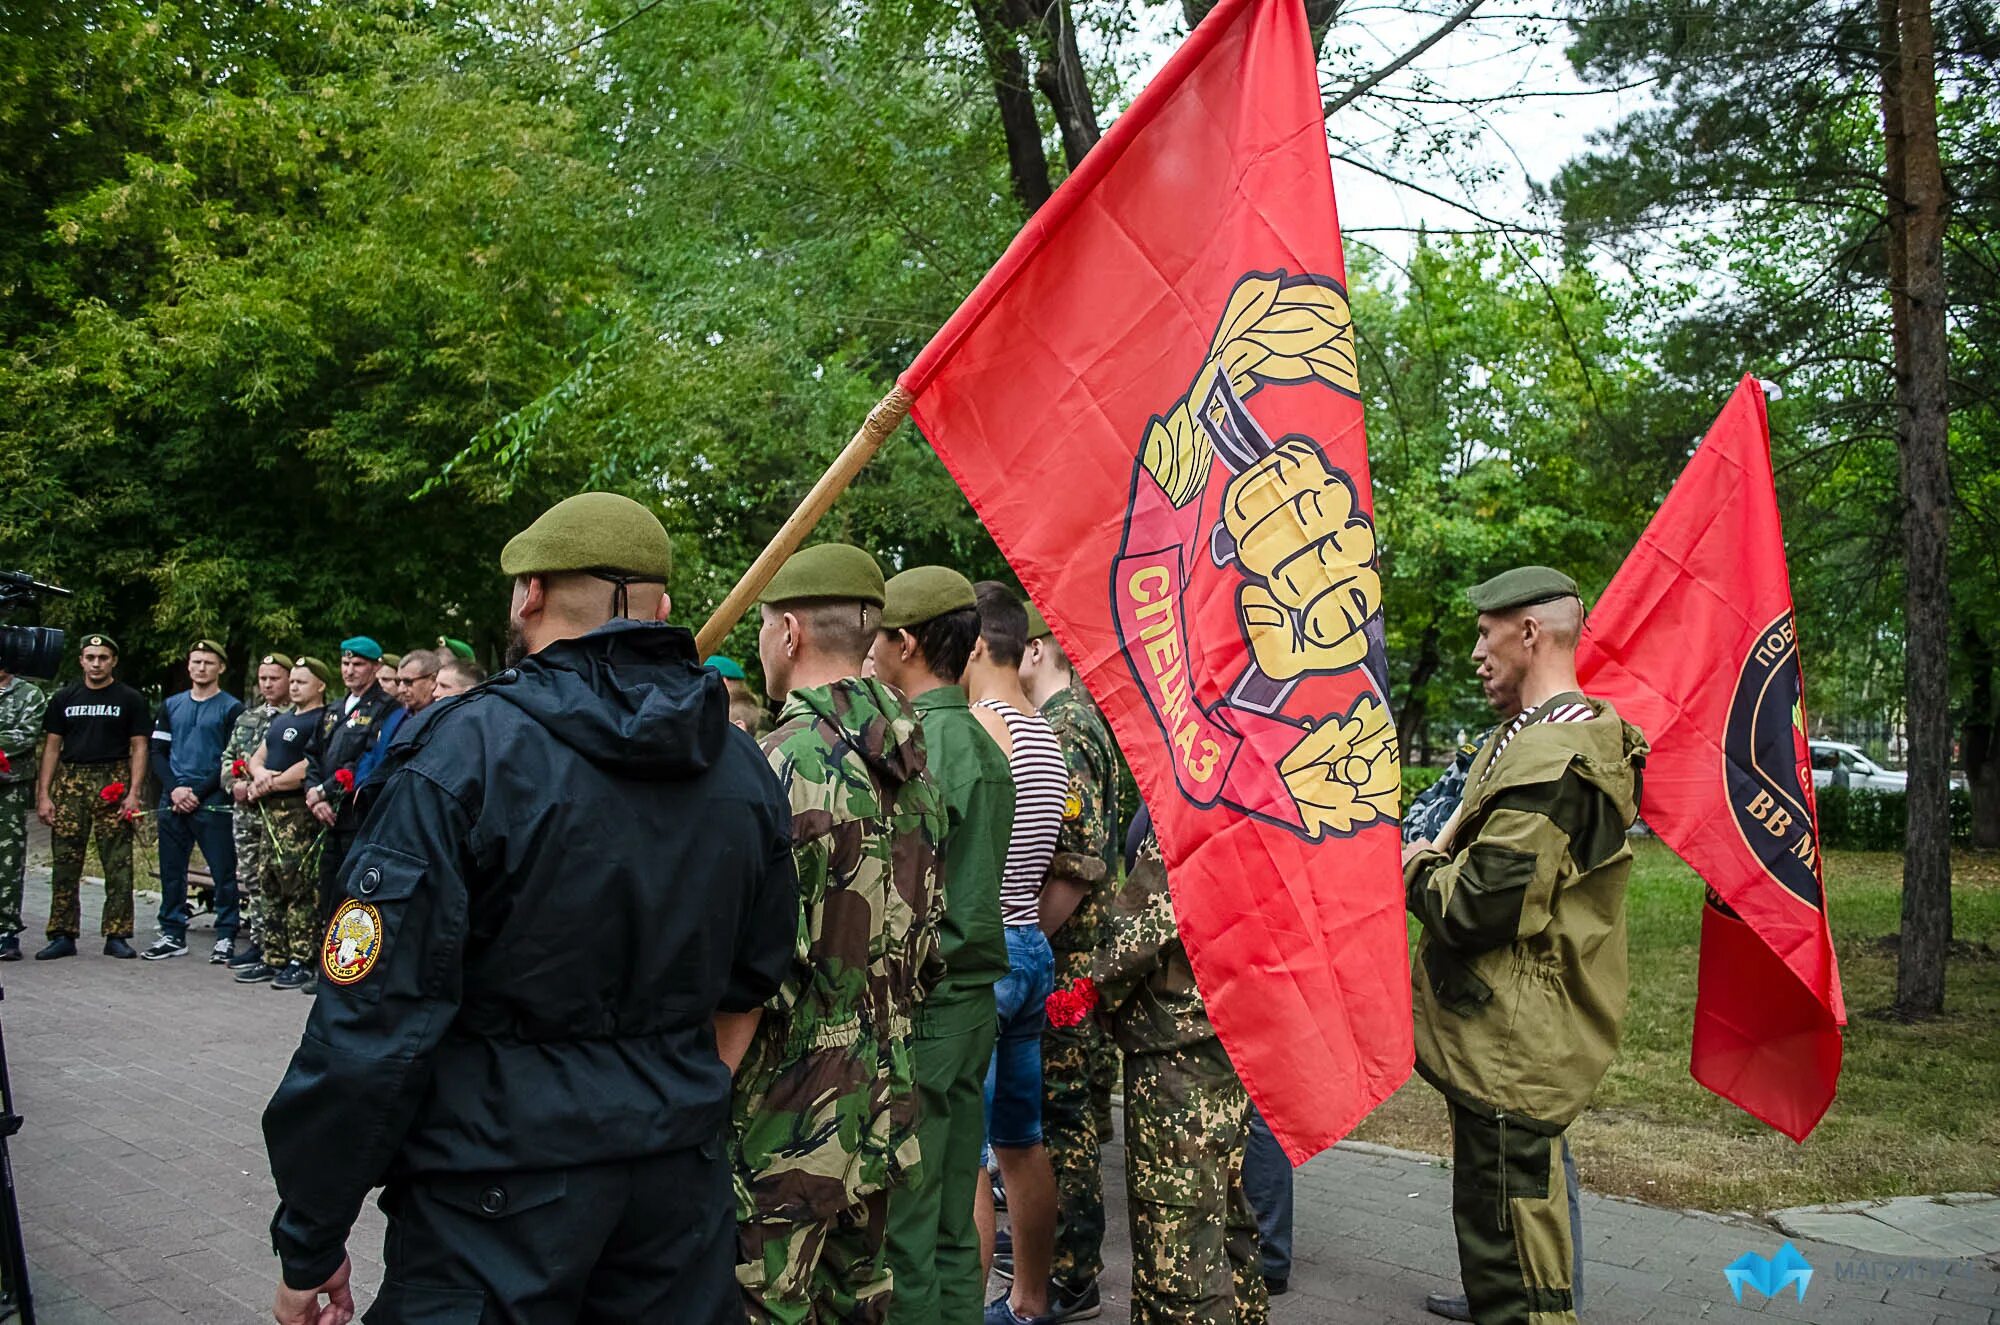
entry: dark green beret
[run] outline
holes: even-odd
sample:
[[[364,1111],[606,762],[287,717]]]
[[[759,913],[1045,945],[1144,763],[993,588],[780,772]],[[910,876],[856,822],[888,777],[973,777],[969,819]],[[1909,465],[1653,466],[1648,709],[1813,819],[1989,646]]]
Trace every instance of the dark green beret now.
[[[914,626],[956,610],[976,608],[977,600],[972,583],[960,573],[943,566],[921,566],[904,571],[889,579],[885,586],[881,628],[891,630]]]
[[[324,683],[330,684],[333,676],[333,671],[327,663],[312,656],[302,655],[297,659],[295,666],[306,668],[309,672]]]
[[[1555,569],[1543,566],[1523,566],[1504,572],[1468,590],[1467,599],[1476,611],[1482,613],[1498,613],[1566,598],[1580,598],[1578,587],[1571,577]]]
[[[1027,628],[1026,641],[1031,642],[1051,636],[1052,632],[1041,612],[1034,604],[1027,604]]]
[[[501,571],[511,576],[556,572],[606,571],[666,584],[671,568],[671,545],[664,527],[655,514],[635,500],[613,493],[588,491],[559,502],[506,544],[501,555]]]
[[[289,672],[295,664],[291,657],[282,653],[272,652],[262,656],[258,665],[277,665]]]
[[[440,636],[438,640],[438,648],[447,651],[454,657],[467,662],[475,660],[475,652],[469,643],[450,637]]]
[[[880,607],[884,602],[885,581],[878,564],[868,552],[849,544],[827,543],[804,549],[788,559],[768,584],[758,602],[765,604],[778,604],[807,599],[829,599],[865,602]]]
[[[199,651],[214,653],[226,666],[227,662],[227,655],[225,647],[211,638],[204,637],[197,639],[191,643],[187,651],[190,655],[194,652]]]
[[[388,652],[384,652],[380,660],[382,664],[391,669],[399,669],[402,662],[402,655]]]
[[[114,638],[105,633],[93,633],[83,636],[79,649],[94,646],[107,648],[117,656],[119,648]]]

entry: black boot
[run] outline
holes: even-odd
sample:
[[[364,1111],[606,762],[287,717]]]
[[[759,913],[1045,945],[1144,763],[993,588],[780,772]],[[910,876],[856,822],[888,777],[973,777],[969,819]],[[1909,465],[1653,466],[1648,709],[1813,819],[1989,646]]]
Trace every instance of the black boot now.
[[[44,948],[37,952],[35,959],[39,961],[71,957],[78,954],[74,937],[66,935],[57,935]]]
[[[118,936],[113,936],[106,939],[103,951],[106,956],[118,959],[134,959],[138,958],[138,953],[124,937]]]
[[[1466,1296],[1441,1293],[1432,1293],[1426,1296],[1425,1307],[1429,1313],[1454,1321],[1469,1322],[1473,1320]]]
[[[19,961],[23,959],[17,935],[10,934],[0,937],[0,961]]]

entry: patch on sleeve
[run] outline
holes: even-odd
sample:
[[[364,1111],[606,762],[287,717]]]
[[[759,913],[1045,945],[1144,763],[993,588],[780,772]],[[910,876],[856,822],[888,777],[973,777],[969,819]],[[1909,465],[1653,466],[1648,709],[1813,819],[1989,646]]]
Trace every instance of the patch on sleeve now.
[[[1064,802],[1062,818],[1064,822],[1075,822],[1083,816],[1083,804],[1082,797],[1073,787],[1068,793]]]
[[[382,943],[382,924],[379,911],[371,904],[350,899],[342,904],[330,923],[322,947],[322,966],[325,976],[337,985],[351,985],[361,980],[372,970],[380,954]]]

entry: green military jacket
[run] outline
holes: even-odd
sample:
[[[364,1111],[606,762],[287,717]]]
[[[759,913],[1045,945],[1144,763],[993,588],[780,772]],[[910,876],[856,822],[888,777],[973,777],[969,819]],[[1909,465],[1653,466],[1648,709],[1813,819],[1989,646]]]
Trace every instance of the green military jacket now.
[[[1049,941],[1057,953],[1086,954],[1095,951],[1100,939],[1101,920],[1115,877],[1116,848],[1111,827],[1117,822],[1119,765],[1117,750],[1105,722],[1087,695],[1073,684],[1054,693],[1039,711],[1057,735],[1068,770],[1069,784],[1055,852],[1046,876],[1052,880],[1068,880],[1091,890]]]
[[[1625,896],[1632,858],[1625,834],[1637,816],[1646,743],[1639,730],[1623,722],[1609,704],[1571,693],[1548,701],[1537,713],[1582,701],[1594,715],[1578,722],[1529,721],[1498,754],[1500,734],[1487,742],[1467,774],[1465,800],[1449,851],[1421,851],[1405,865],[1406,902],[1422,926],[1413,973],[1417,1071],[1456,1103],[1550,1134],[1565,1127],[1582,1111],[1616,1051],[1626,1007],[1628,982]]]
[[[1107,933],[1091,968],[1100,999],[1100,1011],[1121,1049],[1128,1054],[1175,1054],[1194,1067],[1229,1073],[1234,1070],[1208,1017],[1189,958],[1179,934],[1157,836],[1149,830],[1122,887],[1113,896],[1107,917]]]
[[[277,715],[290,710],[263,703],[253,706],[246,705],[237,717],[221,757],[221,786],[230,791],[238,781],[248,782],[248,775],[238,779],[232,771],[237,761],[242,760],[246,765],[263,743],[270,726]],[[253,808],[243,805],[237,805],[238,810]],[[275,773],[285,770],[270,770]]]
[[[998,896],[1014,814],[1015,790],[1007,756],[971,713],[965,691],[959,686],[939,686],[908,700],[923,730],[927,766],[942,795],[946,817],[943,851],[944,912],[937,939],[945,975],[925,1003],[927,1011],[989,989],[1008,973],[1010,967]]]
[[[922,729],[898,693],[874,679],[850,678],[791,694],[763,748],[789,799],[801,907],[794,962],[765,1013],[735,1080],[733,1112],[741,1218],[802,1223],[829,1218],[895,1183],[916,1160],[916,1097],[910,1046],[912,1012],[943,973],[937,929],[943,912],[938,846],[948,829],[944,800],[927,770]]]
[[[0,773],[0,786],[19,785],[34,787],[43,735],[43,718],[47,705],[47,697],[40,688],[17,675],[0,694],[0,750],[5,752],[12,772]]]

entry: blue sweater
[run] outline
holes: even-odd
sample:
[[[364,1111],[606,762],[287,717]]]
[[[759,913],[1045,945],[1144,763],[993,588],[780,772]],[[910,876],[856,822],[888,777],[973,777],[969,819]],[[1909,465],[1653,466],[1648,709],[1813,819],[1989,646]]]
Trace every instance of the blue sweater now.
[[[196,701],[188,691],[169,696],[160,707],[152,737],[153,767],[161,775],[163,806],[174,788],[187,787],[205,802],[220,796],[222,754],[243,705],[238,699],[220,691],[205,701]]]

